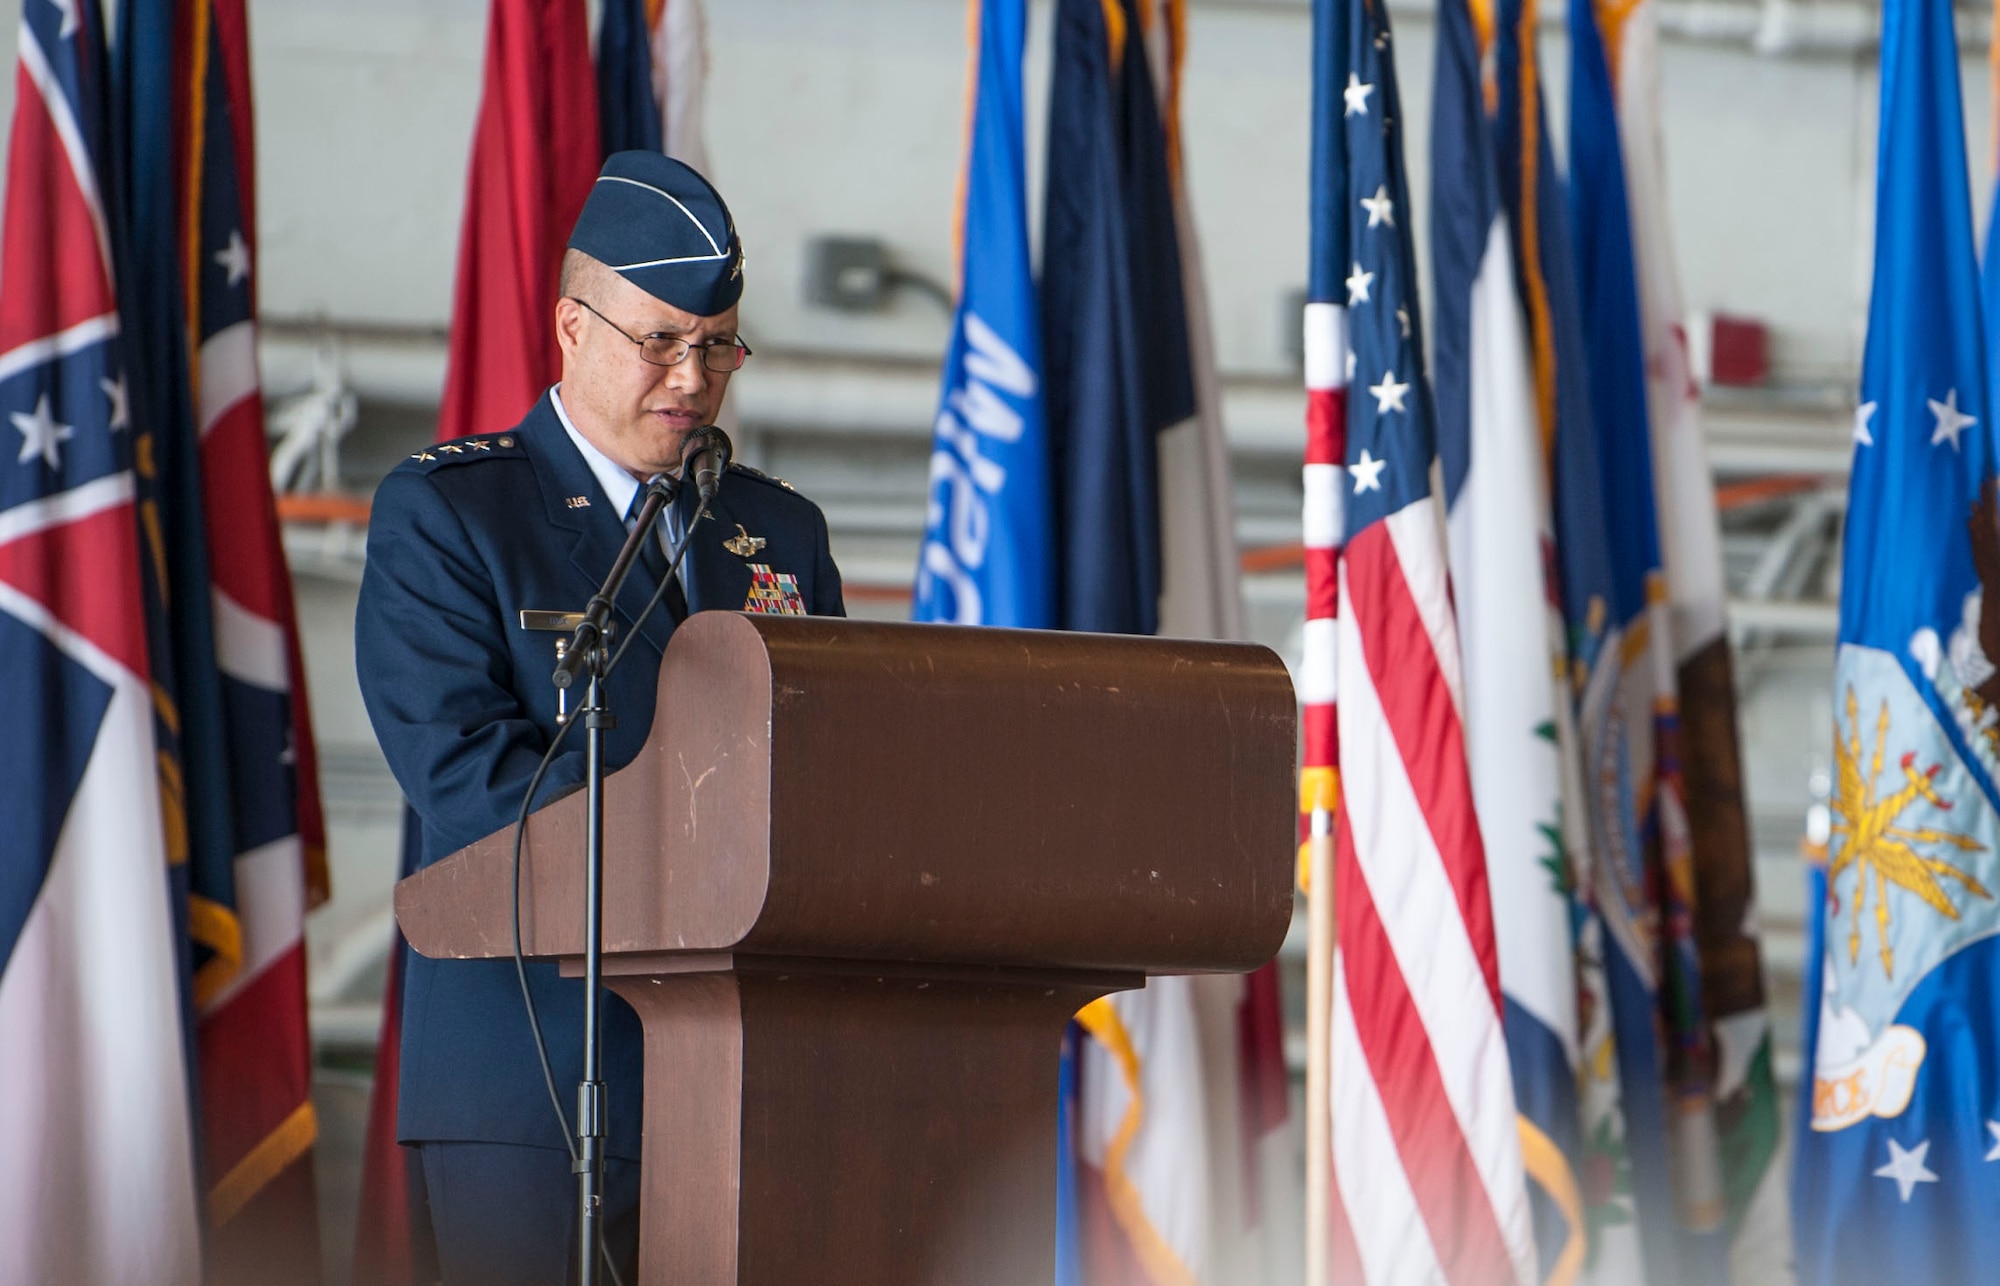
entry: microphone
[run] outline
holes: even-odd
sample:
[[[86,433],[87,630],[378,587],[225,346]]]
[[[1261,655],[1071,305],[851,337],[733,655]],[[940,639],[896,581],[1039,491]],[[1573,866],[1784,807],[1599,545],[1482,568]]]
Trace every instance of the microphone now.
[[[683,480],[691,476],[695,482],[700,501],[713,501],[721,478],[733,456],[733,445],[725,432],[714,424],[693,429],[683,441],[682,470]]]

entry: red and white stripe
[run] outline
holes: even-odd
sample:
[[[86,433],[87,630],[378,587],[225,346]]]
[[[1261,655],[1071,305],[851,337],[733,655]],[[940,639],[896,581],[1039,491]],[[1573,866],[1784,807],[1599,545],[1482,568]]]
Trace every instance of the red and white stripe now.
[[[304,918],[311,899],[308,846],[321,844],[315,805],[302,809],[300,830],[234,855],[234,914],[240,933],[240,959],[219,990],[202,995],[197,1035],[204,1107],[202,1116],[210,1224],[226,1224],[263,1186],[303,1157],[318,1133],[312,1102]],[[311,727],[306,714],[293,594],[268,474],[253,322],[245,321],[213,334],[198,350],[195,368],[211,589],[216,664],[223,674],[245,685],[285,697],[293,712],[292,751],[300,793],[314,791]]]
[[[1297,685],[1303,709],[1305,782],[1302,797],[1302,825],[1309,834],[1330,826],[1330,807],[1314,807],[1315,801],[1330,805],[1330,790],[1323,792],[1313,783],[1314,769],[1329,775],[1337,765],[1335,622],[1337,611],[1337,564],[1345,495],[1346,399],[1348,349],[1346,309],[1336,303],[1307,303],[1304,312],[1305,375],[1308,401],[1307,443],[1303,473],[1303,541],[1307,594],[1302,663]]]
[[[1352,1260],[1370,1283],[1446,1283],[1463,1286],[1535,1281],[1536,1257],[1504,1037],[1496,945],[1485,858],[1466,760],[1460,658],[1435,500],[1425,497],[1355,535],[1341,552],[1335,664],[1343,682],[1337,733],[1344,748],[1335,865],[1336,936],[1331,1097],[1335,1201],[1343,1213]]]
[[[325,843],[293,590],[270,481],[254,313],[257,228],[248,179],[254,174],[246,14],[243,0],[214,0],[208,13],[214,26],[210,75],[222,78],[233,128],[201,158],[207,176],[233,169],[244,195],[235,215],[249,259],[252,314],[206,335],[193,355],[192,375],[204,499],[202,518],[209,567],[215,665],[228,679],[282,700],[291,712],[289,755],[296,826],[293,832],[244,849],[233,855],[233,914],[241,948],[233,967],[196,976],[205,1180],[210,1225],[222,1229],[287,1170],[306,1164],[318,1129],[311,1097],[312,1054],[308,1013],[304,919],[322,873],[312,869]],[[288,1193],[282,1207],[260,1207],[255,1222],[268,1232],[308,1236],[317,1216]],[[280,791],[287,784],[278,764],[246,764],[242,780],[258,791]],[[202,316],[200,294],[190,291],[189,316]]]

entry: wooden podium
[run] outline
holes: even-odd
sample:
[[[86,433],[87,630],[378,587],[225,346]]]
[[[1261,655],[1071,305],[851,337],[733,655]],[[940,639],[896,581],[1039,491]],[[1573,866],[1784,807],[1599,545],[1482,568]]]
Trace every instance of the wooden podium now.
[[[640,1276],[645,1283],[844,1284],[992,1283],[1044,1286],[1053,1278],[1058,1044],[1066,1021],[1084,1003],[1158,973],[1247,971],[1274,956],[1289,923],[1295,838],[1295,696],[1285,669],[1268,649],[1248,645],[720,613],[698,613],[675,632],[661,669],[658,713],[645,750],[607,782],[604,947],[607,983],[634,1006],[646,1030]],[[396,890],[397,915],[412,946],[429,957],[509,957],[509,833],[499,833],[408,878]],[[584,798],[579,792],[537,811],[528,827],[521,910],[524,951],[581,973]]]

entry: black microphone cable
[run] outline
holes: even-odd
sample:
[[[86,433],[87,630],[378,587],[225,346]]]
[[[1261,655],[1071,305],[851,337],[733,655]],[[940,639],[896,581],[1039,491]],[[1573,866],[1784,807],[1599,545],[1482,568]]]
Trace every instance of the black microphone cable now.
[[[543,1079],[572,1165],[578,1161],[572,1128],[556,1087],[541,1020],[526,973],[521,928],[520,905],[521,872],[526,823],[541,784],[567,734],[577,722],[573,715],[565,720],[541,758],[523,795],[514,827],[511,863],[511,912],[512,956]],[[662,602],[668,585],[676,579],[689,547],[695,526],[707,514],[712,498],[702,498],[664,575],[630,630],[599,674],[600,695],[604,684],[641,631],[641,627]],[[615,1286],[624,1286],[605,1246],[598,1247]]]

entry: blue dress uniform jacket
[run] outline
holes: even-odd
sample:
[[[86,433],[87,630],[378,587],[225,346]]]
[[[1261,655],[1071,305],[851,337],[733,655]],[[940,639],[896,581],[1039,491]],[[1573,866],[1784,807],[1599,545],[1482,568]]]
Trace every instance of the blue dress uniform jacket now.
[[[430,447],[406,460],[382,482],[374,502],[356,624],[357,666],[365,704],[390,767],[423,824],[422,862],[427,865],[513,822],[531,775],[557,729],[553,634],[520,628],[520,609],[579,610],[598,589],[627,532],[544,396],[515,430]],[[440,961],[410,956],[404,1004],[398,1138],[565,1147],[540,1069],[511,961]],[[682,572],[689,610],[734,610],[796,584],[794,606],[821,615],[844,615],[840,577],[829,553],[827,524],[817,506],[762,473],[731,467],[706,519],[697,524]],[[632,761],[650,732],[659,664],[675,624],[663,601],[609,681],[608,704],[618,723],[606,736],[607,762],[613,771]],[[605,1069],[611,1090],[609,1154],[637,1160],[641,1125],[641,1031],[631,1008],[613,995],[605,1008]],[[582,985],[559,977],[553,963],[527,966],[559,1092],[570,1111],[581,1067]],[[541,799],[581,783],[584,773],[582,737],[574,733],[546,776]],[[643,564],[636,563],[617,603],[619,637],[628,634],[654,586]],[[749,555],[731,552],[723,542],[746,535],[766,542]],[[683,530],[697,499],[689,485],[676,502]]]

